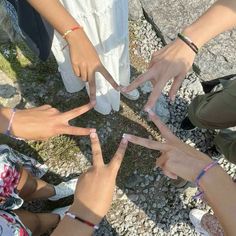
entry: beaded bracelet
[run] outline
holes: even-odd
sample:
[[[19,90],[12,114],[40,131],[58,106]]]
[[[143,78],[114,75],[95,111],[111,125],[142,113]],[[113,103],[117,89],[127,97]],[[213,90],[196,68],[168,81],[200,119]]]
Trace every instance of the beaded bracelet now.
[[[74,214],[67,211],[66,213],[65,211],[65,215],[71,218],[79,221],[89,226],[94,228],[95,230],[99,229],[99,226],[88,221],[84,220],[83,219],[79,217]]]
[[[190,38],[180,33],[178,33],[178,37],[185,43],[197,54],[199,50],[198,48]]]
[[[83,29],[83,27],[82,27],[78,25],[79,26],[76,26],[66,31],[62,36],[63,39],[65,39],[67,35],[68,35],[74,31],[78,30],[79,29]]]
[[[200,190],[200,186],[199,183],[200,179],[204,176],[207,171],[213,167],[219,164],[218,161],[214,161],[212,162],[202,169],[196,178],[194,182],[198,188],[199,191],[197,192],[193,198],[195,199],[197,198],[201,198],[203,196],[204,192]]]
[[[10,119],[8,125],[7,129],[4,134],[8,136],[11,136],[11,128],[14,117],[16,112],[16,108],[13,108],[12,111]]]

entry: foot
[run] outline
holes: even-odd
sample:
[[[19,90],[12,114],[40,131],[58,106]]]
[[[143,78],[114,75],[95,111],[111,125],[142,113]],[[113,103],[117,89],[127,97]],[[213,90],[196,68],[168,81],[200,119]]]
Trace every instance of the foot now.
[[[69,211],[67,210],[71,207],[69,206],[71,205],[60,208],[57,208],[52,211],[53,214],[55,214],[59,215],[61,220],[62,220],[65,215],[66,211]]]
[[[196,129],[197,128],[193,125],[188,116],[186,116],[182,122],[180,126],[181,129],[188,130],[188,131]]]
[[[64,198],[74,194],[76,188],[77,182],[78,179],[76,178],[74,179],[72,179],[66,182],[63,182],[56,186],[54,186],[55,191],[55,195],[49,198],[49,200],[54,201],[56,201],[62,198]]]
[[[121,92],[121,94],[125,97],[130,100],[137,100],[138,99],[140,95],[138,90],[136,89],[133,90],[127,93]]]

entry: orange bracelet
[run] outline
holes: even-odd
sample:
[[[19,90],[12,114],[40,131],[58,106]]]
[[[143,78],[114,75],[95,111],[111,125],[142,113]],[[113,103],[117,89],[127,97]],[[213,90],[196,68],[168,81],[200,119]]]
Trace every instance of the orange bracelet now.
[[[83,27],[78,25],[79,26],[76,26],[68,30],[63,34],[62,38],[65,39],[67,35],[73,32],[74,31],[78,30],[79,29],[83,29]]]

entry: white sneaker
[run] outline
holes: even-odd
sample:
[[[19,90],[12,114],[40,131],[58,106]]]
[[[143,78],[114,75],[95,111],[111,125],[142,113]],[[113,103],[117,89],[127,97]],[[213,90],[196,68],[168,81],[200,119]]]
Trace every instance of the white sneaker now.
[[[72,179],[66,182],[63,182],[59,184],[56,186],[54,186],[55,190],[55,195],[49,198],[49,200],[54,201],[56,201],[62,198],[64,198],[74,194],[76,187],[78,178],[74,178],[76,179]]]
[[[210,236],[208,232],[201,226],[201,221],[202,217],[207,213],[203,211],[198,209],[194,209],[190,211],[189,216],[190,220],[194,226],[196,231],[202,235],[206,236]]]
[[[136,89],[133,90],[127,93],[121,92],[121,94],[125,97],[130,100],[137,100],[139,98],[140,94],[138,90]]]
[[[69,211],[67,210],[71,207],[69,206],[71,205],[60,208],[57,208],[52,211],[53,214],[55,214],[59,215],[61,220],[62,220],[65,215],[66,211]]]

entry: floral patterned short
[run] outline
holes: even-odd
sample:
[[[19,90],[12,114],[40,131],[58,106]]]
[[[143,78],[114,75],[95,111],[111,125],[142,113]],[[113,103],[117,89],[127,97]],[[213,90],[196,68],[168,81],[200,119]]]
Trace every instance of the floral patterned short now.
[[[6,145],[0,145],[0,201],[0,210],[14,210],[20,208],[24,202],[22,198],[18,195],[17,186],[19,182],[20,178],[20,172],[21,166],[25,168],[35,176],[41,178],[45,173],[47,168],[42,168],[43,166],[35,160],[24,155],[12,149]]]
[[[10,211],[4,211],[0,210],[0,236],[30,236],[32,235],[31,231],[24,226],[17,215]]]

